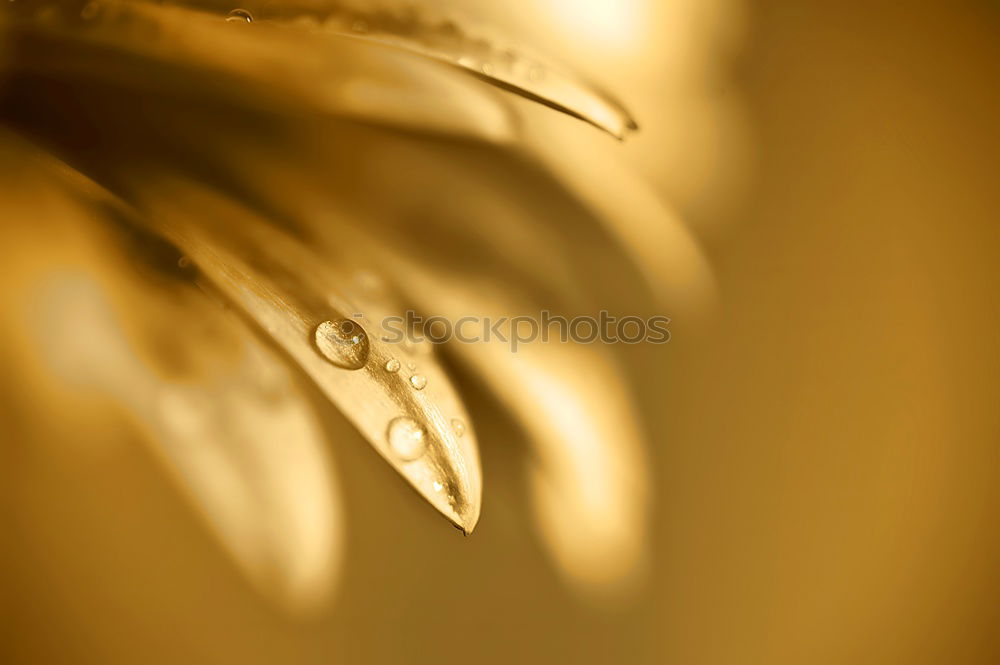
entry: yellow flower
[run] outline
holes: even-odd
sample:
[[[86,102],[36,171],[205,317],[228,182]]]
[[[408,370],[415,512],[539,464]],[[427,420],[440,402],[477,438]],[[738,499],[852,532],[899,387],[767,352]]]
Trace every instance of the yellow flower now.
[[[409,308],[450,318],[514,316],[548,309],[568,316],[590,314],[603,307],[626,313],[694,308],[710,287],[702,259],[683,226],[625,164],[618,141],[636,125],[621,103],[540,58],[411,8],[364,9],[328,3],[272,3],[240,10],[210,2],[169,5],[135,1],[25,3],[18,0],[3,15],[0,191],[4,357],[12,440],[56,451],[71,443],[95,445],[125,424],[137,428],[238,564],[263,593],[298,609],[321,602],[335,585],[344,533],[331,440],[353,425],[422,497],[467,534],[477,525],[484,494],[478,447],[518,444],[478,438],[466,398],[509,414],[523,433],[529,492],[542,540],[568,582],[598,593],[625,588],[643,566],[648,484],[638,413],[613,348],[581,343],[527,344],[514,353],[503,342],[392,345],[378,337],[380,322]]]

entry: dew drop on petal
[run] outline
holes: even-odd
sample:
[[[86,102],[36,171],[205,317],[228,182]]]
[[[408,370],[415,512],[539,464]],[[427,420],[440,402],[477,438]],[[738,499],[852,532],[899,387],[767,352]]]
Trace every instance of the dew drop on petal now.
[[[417,390],[423,390],[427,384],[427,380],[425,376],[418,374],[416,374],[411,376],[409,380],[413,388]]]
[[[399,360],[393,358],[387,361],[385,365],[385,370],[390,373],[395,373],[399,371],[401,367],[401,364]]]
[[[226,17],[226,21],[232,23],[251,23],[253,19],[252,15],[248,10],[237,8],[230,11]]]
[[[325,358],[335,365],[348,369],[359,369],[364,366],[368,358],[370,346],[367,335],[359,324],[349,319],[342,319],[335,322],[331,321],[325,321],[316,328],[315,335],[316,346]]]
[[[417,370],[416,369],[416,364],[412,362],[408,362],[407,364],[407,368],[411,371]]]
[[[426,451],[428,435],[425,427],[411,417],[397,417],[390,422],[387,433],[388,442],[392,453],[401,460],[410,461],[417,459]]]
[[[435,492],[440,492],[443,488],[444,487],[443,483],[442,483],[438,481],[433,481],[432,485]]]
[[[453,430],[457,437],[462,437],[466,431],[466,427],[465,423],[461,420],[456,418],[457,419],[452,419],[451,424]]]

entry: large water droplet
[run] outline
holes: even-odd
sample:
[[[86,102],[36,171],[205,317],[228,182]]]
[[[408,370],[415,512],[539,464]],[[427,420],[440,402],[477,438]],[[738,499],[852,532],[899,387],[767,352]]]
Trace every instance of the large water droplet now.
[[[359,369],[364,366],[368,358],[370,346],[367,335],[358,323],[349,319],[342,319],[335,322],[325,321],[316,328],[315,335],[316,346],[325,358],[335,365],[348,369]]]
[[[252,14],[248,11],[237,7],[229,12],[225,20],[231,23],[251,23],[253,20]]]
[[[417,390],[423,390],[427,384],[427,380],[425,376],[418,374],[416,374],[411,376],[409,380],[413,388]]]
[[[399,360],[393,358],[387,361],[385,365],[385,369],[387,372],[394,373],[398,372],[401,368],[401,364]]]
[[[428,435],[425,427],[411,417],[398,417],[391,421],[388,428],[387,435],[390,448],[393,454],[402,460],[409,461],[417,459],[426,451]]]

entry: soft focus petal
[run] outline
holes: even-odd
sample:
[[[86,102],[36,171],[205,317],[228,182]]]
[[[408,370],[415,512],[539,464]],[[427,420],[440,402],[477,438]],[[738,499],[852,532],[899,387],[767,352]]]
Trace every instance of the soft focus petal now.
[[[97,443],[106,429],[123,418],[137,428],[233,559],[260,591],[291,610],[311,609],[330,595],[339,565],[342,523],[330,456],[303,392],[278,355],[260,343],[238,319],[196,288],[191,270],[177,265],[179,254],[131,226],[125,211],[91,184],[3,134],[2,177],[3,291],[7,364],[18,383],[17,401],[46,405],[46,414],[58,414],[57,432],[29,408],[21,412],[10,441],[58,441],[64,446]]]
[[[500,94],[435,62],[415,57],[383,44],[362,42],[330,32],[320,32],[303,25],[283,26],[272,24],[234,25],[225,21],[225,12],[212,15],[175,6],[121,0],[91,2],[81,16],[81,2],[50,2],[42,10],[16,5],[0,8],[0,25],[6,57],[0,60],[5,82],[5,114],[40,122],[55,120],[30,107],[34,86],[61,87],[68,98],[65,106],[84,117],[63,118],[69,124],[48,126],[70,136],[81,133],[83,122],[98,123],[109,121],[101,112],[116,113],[121,94],[138,101],[156,99],[169,104],[160,110],[154,105],[128,117],[133,124],[176,123],[194,108],[206,117],[231,110],[240,122],[245,114],[304,112],[364,123],[453,136],[474,136],[499,141],[509,138],[512,130],[506,110],[494,100]]]
[[[412,485],[454,523],[468,531],[478,518],[481,482],[474,438],[455,436],[450,420],[466,420],[465,411],[435,358],[405,358],[373,338],[378,321],[398,311],[394,305],[346,289],[357,264],[387,271],[421,310],[455,319],[468,314],[496,316],[553,311],[594,314],[597,308],[650,308],[649,290],[670,307],[693,312],[711,291],[703,258],[682,223],[623,165],[614,140],[543,106],[527,87],[505,97],[469,77],[464,49],[493,50],[461,37],[448,54],[426,53],[413,43],[441,37],[422,20],[402,24],[391,12],[367,27],[408,36],[403,48],[461,65],[454,69],[365,39],[344,38],[342,21],[317,10],[306,20],[226,24],[222,17],[180,9],[119,4],[81,40],[63,26],[59,39],[74,45],[73,56],[92,63],[103,47],[140,55],[162,70],[153,95],[135,93],[142,84],[127,66],[101,78],[84,65],[67,73],[45,47],[50,32],[19,27],[13,92],[20,102],[6,111],[13,122],[47,142],[66,159],[138,207],[151,229],[183,249],[215,288],[272,337]],[[482,344],[455,349],[523,425],[534,454],[531,485],[541,535],[566,576],[587,590],[617,591],[632,581],[644,558],[647,480],[636,416],[620,372],[608,350],[575,345],[525,347],[515,356],[505,346]],[[367,331],[363,361],[338,362],[316,337],[322,325],[354,318]],[[393,449],[392,422],[405,417],[424,429],[428,455],[401,455]],[[358,81],[393,91],[368,109],[354,106],[347,91]],[[137,22],[149,28],[149,40],[121,42],[111,21]],[[417,363],[427,388],[415,390],[408,372],[386,372],[392,360]],[[67,129],[54,109],[69,105],[76,111]],[[431,110],[411,124],[403,117],[412,105]],[[477,75],[504,88],[492,68]],[[442,101],[423,105],[427,88]]]
[[[513,353],[508,342],[497,339],[470,344],[454,342],[446,347],[494,393],[523,429],[529,448],[528,471],[540,536],[569,582],[588,595],[606,600],[632,590],[646,559],[649,480],[637,413],[632,403],[625,379],[609,353],[599,345],[554,342],[523,344]],[[382,266],[395,271],[419,310],[457,320],[472,313],[496,321],[501,317],[536,312],[529,297],[507,289],[490,288],[481,278],[456,278],[414,263],[401,255],[381,254]]]

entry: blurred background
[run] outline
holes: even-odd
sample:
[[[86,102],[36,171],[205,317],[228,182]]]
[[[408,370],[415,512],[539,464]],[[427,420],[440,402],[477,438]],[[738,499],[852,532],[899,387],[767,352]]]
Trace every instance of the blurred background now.
[[[448,528],[358,437],[335,442],[346,528],[341,577],[333,597],[309,613],[286,612],[250,586],[147,451],[123,431],[100,446],[0,446],[0,613],[0,661],[7,663],[510,663],[996,663],[1000,657],[1000,586],[997,299],[1000,282],[1000,131],[1000,8],[993,2],[618,1],[538,0],[522,13],[497,2],[463,8],[587,70],[633,108],[642,128],[621,149],[695,232],[716,277],[718,295],[712,311],[693,317],[674,316],[668,345],[636,347],[625,358],[648,432],[653,494],[648,569],[633,598],[604,603],[581,597],[554,572],[531,529],[519,457],[501,442],[517,438],[515,425],[468,398],[482,448],[484,488],[483,520],[470,538]]]

